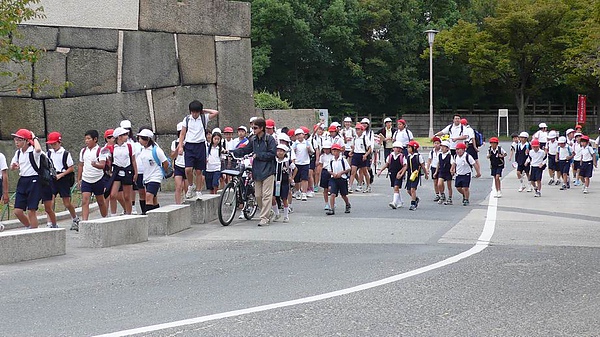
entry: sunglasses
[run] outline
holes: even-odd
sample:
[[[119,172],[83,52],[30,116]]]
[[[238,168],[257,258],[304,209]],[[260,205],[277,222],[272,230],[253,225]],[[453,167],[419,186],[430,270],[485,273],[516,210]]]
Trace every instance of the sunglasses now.
[[[252,129],[255,130],[259,129],[259,127],[257,126],[253,126]]]

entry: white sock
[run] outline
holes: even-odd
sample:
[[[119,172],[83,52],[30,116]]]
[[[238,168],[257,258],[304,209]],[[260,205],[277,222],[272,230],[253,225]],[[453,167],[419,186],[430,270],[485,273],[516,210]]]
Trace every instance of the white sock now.
[[[284,207],[284,217],[288,217],[289,215],[289,207]]]
[[[393,202],[394,204],[398,204],[400,202],[398,202],[400,198],[400,194],[398,193],[394,193],[393,196]]]
[[[272,209],[276,215],[279,215],[279,207],[278,209],[277,205],[273,205],[275,206],[272,206]]]

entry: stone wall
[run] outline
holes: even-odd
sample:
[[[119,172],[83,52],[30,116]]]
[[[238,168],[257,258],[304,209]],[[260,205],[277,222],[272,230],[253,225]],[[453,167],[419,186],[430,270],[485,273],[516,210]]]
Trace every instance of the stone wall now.
[[[20,128],[28,128],[41,137],[49,132],[58,131],[63,134],[65,147],[75,152],[83,146],[83,137],[86,130],[97,129],[102,134],[105,129],[117,127],[120,120],[131,119],[135,130],[141,126],[151,126],[164,141],[175,137],[177,123],[187,115],[189,102],[195,99],[202,101],[206,108],[219,109],[219,120],[211,122],[211,126],[219,126],[245,124],[254,113],[251,51],[250,40],[250,3],[220,0],[127,0],[116,2],[111,0],[99,7],[98,1],[76,0],[68,2],[77,5],[70,10],[62,0],[44,0],[42,4],[49,18],[18,27],[22,36],[14,41],[21,46],[32,45],[48,51],[39,61],[25,69],[28,83],[36,84],[46,79],[54,83],[72,82],[72,86],[59,98],[54,91],[45,89],[38,92],[5,92],[0,94],[0,140],[11,140],[11,134]],[[123,22],[107,19],[113,15],[126,15]],[[119,14],[120,5],[124,12]]]

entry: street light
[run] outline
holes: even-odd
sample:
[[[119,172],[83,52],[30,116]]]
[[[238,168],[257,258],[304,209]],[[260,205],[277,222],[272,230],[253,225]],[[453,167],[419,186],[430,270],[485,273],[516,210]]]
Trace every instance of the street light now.
[[[432,50],[435,36],[438,32],[437,30],[431,30],[433,29],[425,31],[426,35],[427,34],[429,46],[430,54],[430,92],[429,127],[429,138],[432,138],[434,134],[433,127],[433,54]]]

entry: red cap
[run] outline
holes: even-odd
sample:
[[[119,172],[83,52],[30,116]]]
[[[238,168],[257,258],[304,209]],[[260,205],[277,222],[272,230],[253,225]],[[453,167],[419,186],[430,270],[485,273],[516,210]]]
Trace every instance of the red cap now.
[[[582,128],[582,126],[578,124],[578,125],[575,126],[576,130],[578,128]]]
[[[407,124],[405,120],[404,119],[400,119],[396,121],[399,123],[401,123],[405,125],[406,127]]]
[[[409,141],[407,145],[416,148],[414,149],[418,149],[420,145],[417,143],[419,142],[417,142],[413,140],[414,141]]]
[[[539,148],[540,144],[540,143],[538,139],[534,139],[531,141],[531,145],[534,146],[538,146]]]
[[[441,139],[439,137],[435,136],[432,138],[432,142],[437,142],[435,141],[440,142],[441,142]]]
[[[266,124],[266,128],[275,128],[275,121],[271,119],[267,119],[265,122]]]
[[[19,129],[17,132],[12,134],[12,136],[20,138],[27,140],[32,140],[33,137],[32,136],[31,131],[27,130],[29,129]]]
[[[299,127],[303,130],[306,135],[310,134],[310,130],[305,126],[303,126]]]
[[[291,137],[295,136],[295,130],[291,129],[292,130],[289,130],[287,134],[288,134],[289,137]]]
[[[114,129],[107,129],[104,134],[104,138],[106,139],[113,135]]]
[[[328,129],[329,132],[335,132],[337,131],[337,127],[334,125],[330,125]]]
[[[499,139],[496,137],[491,137],[489,140],[490,143],[499,143]]]
[[[463,125],[467,125],[468,123],[467,119],[464,118],[460,120],[460,123]]]
[[[226,133],[232,133],[234,132],[232,127],[225,127],[223,132]]]
[[[331,150],[340,150],[340,151],[342,150],[342,146],[340,144],[336,143],[332,145]]]
[[[364,130],[365,128],[361,123],[357,123],[355,126],[356,129],[359,129]]]
[[[52,133],[48,134],[46,143],[48,144],[52,144],[63,141],[62,140],[62,137],[60,133],[58,132],[50,132]]]
[[[590,140],[589,136],[585,135],[583,135],[580,139],[580,141],[588,141]]]
[[[456,149],[465,149],[467,148],[466,144],[462,143],[458,143],[456,146]]]

